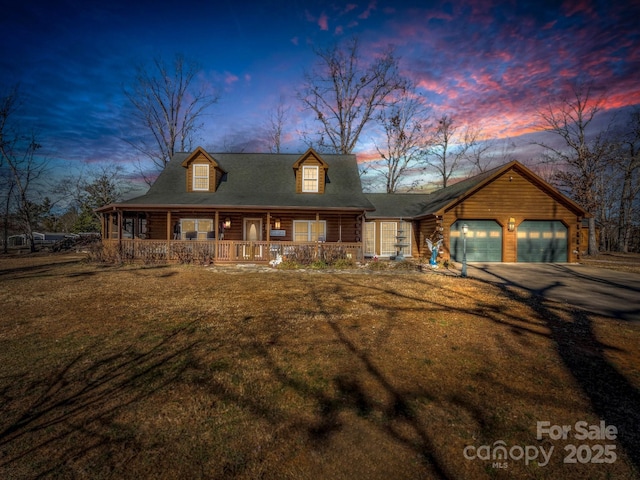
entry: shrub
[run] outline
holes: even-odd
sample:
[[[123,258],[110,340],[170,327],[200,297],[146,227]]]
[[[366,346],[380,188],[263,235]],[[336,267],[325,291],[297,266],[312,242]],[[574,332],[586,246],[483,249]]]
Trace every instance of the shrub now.
[[[355,268],[356,264],[356,262],[351,258],[342,258],[344,259],[339,259],[334,262],[332,266],[333,268],[340,269],[348,269]]]
[[[328,268],[328,264],[323,260],[316,260],[310,264],[310,268],[315,269],[324,269]]]
[[[376,260],[371,262],[367,263],[366,267],[371,270],[376,271],[380,271],[387,270],[388,268],[389,262],[385,261],[380,261]]]
[[[276,266],[276,268],[284,270],[292,270],[301,268],[302,266],[301,264],[293,260],[289,259],[284,259],[283,261]]]

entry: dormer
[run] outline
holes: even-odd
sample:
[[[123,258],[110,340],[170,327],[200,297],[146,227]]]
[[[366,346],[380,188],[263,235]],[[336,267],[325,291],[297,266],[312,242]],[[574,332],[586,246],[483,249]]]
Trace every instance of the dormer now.
[[[314,149],[310,148],[294,163],[293,168],[295,173],[296,183],[296,193],[325,193],[326,174],[328,169],[328,165],[318,154]]]
[[[213,157],[212,157],[201,147],[197,147],[181,164],[186,170],[186,188],[187,192],[215,192],[220,181],[225,172],[220,167]]]

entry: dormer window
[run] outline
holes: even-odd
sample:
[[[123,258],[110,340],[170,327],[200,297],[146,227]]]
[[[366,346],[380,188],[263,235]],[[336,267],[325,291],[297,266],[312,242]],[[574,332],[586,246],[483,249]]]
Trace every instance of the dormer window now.
[[[193,164],[193,191],[209,191],[209,164]]]
[[[302,190],[304,192],[312,192],[316,193],[320,190],[318,188],[319,180],[319,166],[302,166],[303,179]]]

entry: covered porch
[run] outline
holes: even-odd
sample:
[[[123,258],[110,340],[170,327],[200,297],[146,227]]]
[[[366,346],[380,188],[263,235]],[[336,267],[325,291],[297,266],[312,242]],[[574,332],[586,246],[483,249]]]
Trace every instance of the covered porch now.
[[[271,211],[214,209],[210,207],[196,208],[155,209],[133,210],[130,205],[126,210],[113,206],[105,211],[101,211],[103,245],[125,259],[190,263],[267,263],[280,260],[305,261],[348,259],[359,262],[364,259],[362,236],[364,221],[364,211],[331,211],[285,210]]]

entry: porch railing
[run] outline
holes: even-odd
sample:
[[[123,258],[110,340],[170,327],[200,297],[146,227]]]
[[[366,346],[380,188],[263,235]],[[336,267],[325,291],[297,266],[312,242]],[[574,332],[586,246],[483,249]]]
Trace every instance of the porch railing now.
[[[299,261],[324,259],[330,262],[342,258],[347,258],[359,261],[363,259],[362,243],[326,242],[281,242],[221,240],[217,241],[205,240],[180,240],[104,239],[103,244],[108,248],[117,249],[121,257],[128,259],[178,261],[186,263],[194,262],[239,263],[247,262],[258,263],[265,263],[280,258],[284,260],[289,259]]]

